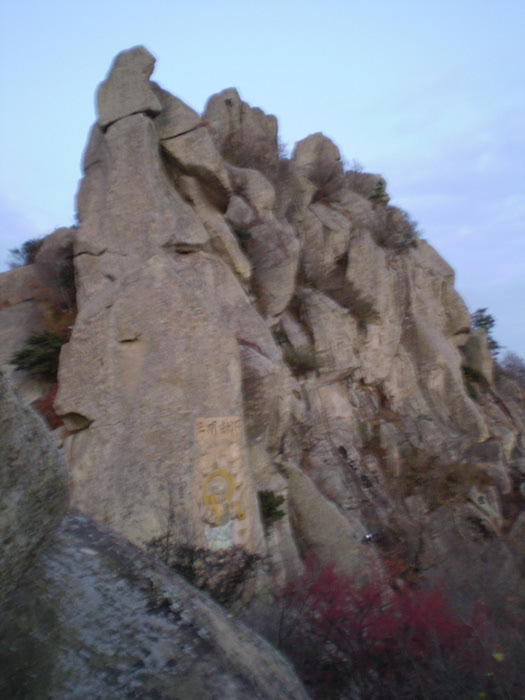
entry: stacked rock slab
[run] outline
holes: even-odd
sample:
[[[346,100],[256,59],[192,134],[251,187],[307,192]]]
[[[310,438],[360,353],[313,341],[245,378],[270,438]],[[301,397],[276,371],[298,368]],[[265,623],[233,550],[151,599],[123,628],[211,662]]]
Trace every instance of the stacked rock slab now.
[[[276,119],[244,103],[233,88],[209,99],[202,117],[150,80],[154,59],[141,47],[120,54],[97,94],[98,115],[84,155],[84,175],[78,195],[79,228],[74,235],[78,314],[70,342],[62,350],[56,406],[71,434],[67,447],[73,474],[75,505],[143,546],[152,546],[170,561],[187,548],[215,552],[237,547],[249,554],[270,554],[274,567],[286,578],[300,568],[298,553],[310,550],[350,574],[373,558],[374,547],[362,544],[368,532],[413,532],[428,507],[398,491],[413,470],[423,465],[470,464],[491,476],[483,497],[492,504],[490,518],[472,503],[480,497],[470,487],[455,495],[463,516],[485,518],[496,535],[501,527],[501,496],[511,493],[525,446],[519,407],[497,395],[491,382],[489,357],[475,350],[469,312],[454,288],[454,272],[427,243],[418,238],[406,214],[390,204],[382,177],[343,169],[338,148],[320,133],[299,141],[290,159],[279,158]],[[264,531],[255,493],[266,489],[286,496],[283,518]],[[484,400],[475,400],[464,375],[471,369],[486,381]],[[440,533],[432,533],[422,545],[433,548]]]

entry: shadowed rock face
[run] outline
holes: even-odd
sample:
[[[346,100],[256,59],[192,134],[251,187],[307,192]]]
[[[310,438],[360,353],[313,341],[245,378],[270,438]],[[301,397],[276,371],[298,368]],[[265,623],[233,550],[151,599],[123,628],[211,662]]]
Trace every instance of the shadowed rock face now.
[[[418,235],[406,214],[390,204],[381,175],[344,171],[338,148],[320,133],[299,141],[290,159],[279,159],[276,119],[243,102],[235,89],[212,96],[202,117],[150,80],[154,59],[140,46],[118,56],[98,93],[98,120],[91,133],[83,162],[84,174],[78,194],[79,227],[74,236],[78,314],[69,344],[62,349],[56,406],[70,433],[65,443],[74,481],[73,504],[145,548],[152,545],[174,564],[179,552],[241,548],[249,555],[267,556],[281,580],[300,569],[299,551],[312,550],[348,573],[365,567],[376,547],[361,544],[365,533],[381,533],[375,541],[401,542],[408,552],[416,531],[422,533],[418,551],[439,549],[440,527],[433,513],[452,502],[459,518],[482,519],[488,516],[471,507],[474,486],[491,503],[490,536],[510,531],[525,502],[523,495],[524,428],[519,389],[501,391],[492,381],[492,364],[483,340],[470,331],[470,313],[454,288],[454,270]],[[285,496],[284,517],[265,534],[255,492],[269,489]],[[21,278],[9,278],[4,313],[22,306]],[[443,532],[442,550],[450,550],[447,533]],[[458,472],[445,484],[445,476],[453,466]]]
[[[227,616],[220,607],[152,557],[125,542],[105,534],[84,516],[68,514],[51,545],[31,572],[30,578],[12,595],[0,621],[0,693],[2,697],[61,698],[178,698],[186,700],[202,697],[306,699],[306,694],[291,668],[274,648],[257,635]]]
[[[58,451],[54,441],[43,421],[34,411],[23,405],[12,389],[8,380],[0,373],[0,606],[4,603],[9,594],[16,588],[21,577],[31,565],[39,552],[50,540],[67,510],[69,497],[69,477],[64,458]]]

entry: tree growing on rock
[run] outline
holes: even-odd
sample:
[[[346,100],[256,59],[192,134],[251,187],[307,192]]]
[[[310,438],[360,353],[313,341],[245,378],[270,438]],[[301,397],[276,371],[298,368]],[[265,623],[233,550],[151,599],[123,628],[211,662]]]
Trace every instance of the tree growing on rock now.
[[[492,334],[492,330],[496,323],[494,317],[490,314],[487,313],[487,308],[478,308],[472,315],[472,327],[475,329],[483,329],[487,332],[488,346],[493,356],[497,356],[501,349],[501,345],[495,340]]]

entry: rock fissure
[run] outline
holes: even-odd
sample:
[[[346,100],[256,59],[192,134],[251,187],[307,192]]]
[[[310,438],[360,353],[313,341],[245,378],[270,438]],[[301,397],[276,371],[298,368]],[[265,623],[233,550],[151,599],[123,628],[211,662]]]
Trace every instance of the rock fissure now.
[[[203,128],[201,124],[195,126],[179,132],[178,133],[174,133],[168,136],[163,136],[160,140],[160,144],[163,145],[165,141],[169,141],[170,139],[180,137],[195,131],[200,128]]]

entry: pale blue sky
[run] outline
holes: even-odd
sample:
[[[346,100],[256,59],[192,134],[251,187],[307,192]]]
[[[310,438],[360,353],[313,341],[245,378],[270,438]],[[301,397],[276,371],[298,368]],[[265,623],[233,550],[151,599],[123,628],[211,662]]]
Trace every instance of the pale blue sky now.
[[[0,270],[9,248],[74,221],[74,198],[80,176],[79,164],[90,124],[94,121],[94,93],[118,51],[143,43],[157,58],[154,79],[200,112],[209,96],[231,85],[238,88],[243,99],[279,117],[281,139],[290,146],[312,132],[322,131],[336,142],[347,161],[358,160],[370,172],[379,172],[386,178],[392,203],[407,209],[419,223],[424,235],[457,271],[457,287],[471,310],[486,306],[496,319],[494,334],[500,343],[525,357],[525,4],[520,0],[327,0],[317,4],[296,0],[256,2],[229,0],[202,0],[196,3],[161,0],[0,0]]]

